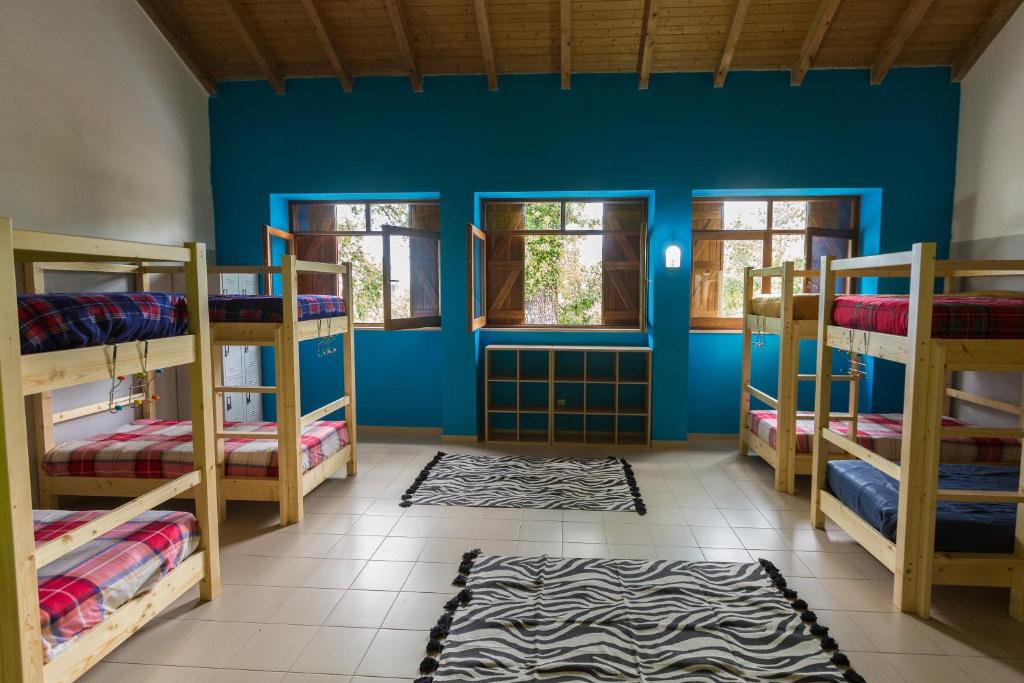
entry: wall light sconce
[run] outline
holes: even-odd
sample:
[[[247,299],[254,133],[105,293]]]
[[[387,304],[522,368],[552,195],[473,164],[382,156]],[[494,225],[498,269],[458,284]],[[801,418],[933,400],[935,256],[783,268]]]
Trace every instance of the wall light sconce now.
[[[681,265],[681,250],[679,246],[671,245],[665,249],[665,269],[678,269]]]

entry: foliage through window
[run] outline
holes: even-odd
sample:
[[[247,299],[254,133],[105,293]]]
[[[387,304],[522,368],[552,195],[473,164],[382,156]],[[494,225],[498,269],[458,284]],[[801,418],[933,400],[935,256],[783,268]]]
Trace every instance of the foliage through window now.
[[[483,231],[471,227],[467,245],[471,251],[469,280],[470,326],[590,326],[642,328],[644,324],[646,261],[646,201],[639,199],[597,200],[593,199],[523,200],[493,199],[482,202]]]
[[[439,254],[440,211],[438,202],[344,202],[294,201],[289,204],[297,258],[325,262],[350,262],[353,268],[352,301],[347,303],[357,325],[380,325],[392,329],[440,325]],[[301,293],[337,293],[337,284],[331,276],[305,276],[299,284]]]
[[[859,220],[859,201],[857,197],[826,197],[800,198],[777,197],[736,199],[716,198],[695,198],[692,207],[692,240],[691,329],[739,329],[743,305],[743,274],[746,267],[777,266],[792,260],[797,270],[815,270],[822,254],[845,257],[856,252]],[[817,292],[817,278],[808,277],[795,279],[794,287],[798,292]],[[781,294],[781,281],[776,278],[762,280],[761,294]]]

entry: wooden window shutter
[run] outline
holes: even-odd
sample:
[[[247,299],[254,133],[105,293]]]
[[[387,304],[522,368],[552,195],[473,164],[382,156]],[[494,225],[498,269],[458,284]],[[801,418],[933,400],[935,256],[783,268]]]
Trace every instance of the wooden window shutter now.
[[[440,232],[440,206],[438,203],[420,204],[410,204],[409,227],[413,229],[418,229]]]
[[[501,235],[502,231],[525,229],[525,207],[523,203],[496,202],[486,204],[487,254],[485,286],[486,298],[486,316],[488,325],[522,325],[525,319],[525,237],[521,235]]]
[[[330,232],[336,229],[335,207],[332,203],[303,205],[303,225],[297,227],[295,245],[297,259],[327,263],[337,263],[338,251],[337,240],[334,236],[318,235],[301,235],[304,231],[317,232]],[[339,277],[329,274],[301,274],[297,276],[298,293],[312,294],[339,295]]]
[[[487,258],[487,235],[473,224],[467,224],[467,297],[468,331],[472,332],[487,324],[486,307],[486,295],[485,266]]]
[[[724,243],[719,240],[695,240],[693,244],[692,257],[691,318],[715,317],[719,316],[724,259]],[[722,230],[724,226],[724,202],[693,202],[692,209],[692,230]]]
[[[603,223],[606,230],[621,231],[614,234],[606,234],[603,239],[602,250],[602,325],[615,326],[644,328],[646,297],[646,251],[647,247],[644,204],[640,202],[609,202],[604,204]]]

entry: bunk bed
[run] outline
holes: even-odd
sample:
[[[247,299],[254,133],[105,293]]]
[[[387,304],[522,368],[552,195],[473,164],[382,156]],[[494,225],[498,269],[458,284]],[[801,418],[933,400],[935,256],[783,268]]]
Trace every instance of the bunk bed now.
[[[202,600],[212,600],[220,591],[213,408],[207,387],[211,380],[205,245],[194,243],[174,247],[14,230],[9,218],[0,218],[1,299],[6,340],[0,347],[0,383],[3,429],[0,444],[0,637],[0,680],[60,682],[75,680],[197,583]],[[195,459],[190,470],[145,492],[112,511],[32,511],[30,437],[24,406],[26,396],[36,403],[56,389],[112,380],[117,372],[134,373],[177,366],[188,366]],[[186,294],[55,295],[42,318],[35,307],[48,306],[40,296],[22,303],[16,289],[16,268],[29,283],[39,276],[38,263],[61,262],[64,270],[115,273],[132,272],[141,263],[184,263]],[[158,511],[154,508],[187,491],[195,500],[195,513]],[[47,423],[33,425],[32,438],[48,430]]]
[[[220,519],[225,519],[227,500],[278,501],[282,525],[302,521],[304,495],[345,466],[349,476],[356,474],[354,347],[351,319],[345,312],[345,302],[350,300],[350,266],[297,260],[289,246],[279,265],[208,267],[208,273],[258,273],[267,277],[266,295],[210,295],[208,302],[213,381],[207,383],[207,390],[212,392]],[[148,391],[129,394],[118,401],[116,409],[142,408],[142,416],[113,432],[56,444],[52,424],[108,409],[108,402],[54,414],[50,397],[44,395],[30,407],[40,428],[36,451],[41,502],[54,506],[61,495],[138,496],[189,469],[193,456],[188,435],[193,427],[189,421],[157,420],[154,406],[157,396]],[[332,355],[340,335],[346,395],[305,414],[301,414],[298,346],[301,341],[318,340],[318,353]],[[222,382],[223,346],[271,346],[275,351],[277,386],[225,386]],[[223,395],[238,392],[277,394],[278,422],[224,422]],[[298,295],[298,274],[310,273],[343,278],[343,296]],[[144,263],[121,270],[136,276],[139,287],[148,289],[153,274],[176,274],[180,267]],[[32,290],[42,292],[42,272],[49,269],[66,269],[66,264],[32,264],[37,273]],[[272,276],[281,276],[282,296],[272,295]],[[341,409],[345,420],[321,419]],[[265,226],[267,238],[280,231]]]
[[[957,277],[1024,275],[1024,261],[936,261],[934,244],[915,244],[911,252],[836,260],[824,256],[821,267],[811,505],[811,521],[816,528],[823,528],[826,518],[836,523],[894,574],[893,602],[903,611],[929,616],[932,585],[994,586],[1010,588],[1010,615],[1024,621],[1024,484],[1019,467],[975,464],[940,464],[940,440],[949,437],[988,437],[1019,440],[1024,437],[1024,419],[1017,428],[944,426],[941,418],[947,397],[1003,410],[1022,419],[1020,407],[949,387],[950,373],[964,371],[1024,372],[1024,296],[1001,293],[952,294]],[[833,349],[880,358],[905,365],[903,430],[898,464],[833,429],[829,417]],[[910,277],[908,296],[836,296],[836,277]],[[934,295],[936,277],[945,279],[947,296]]]
[[[795,476],[812,474],[814,412],[797,410],[798,382],[815,381],[815,375],[799,373],[799,342],[804,339],[816,339],[818,332],[818,294],[795,293],[794,282],[797,278],[817,277],[817,271],[796,270],[791,261],[780,266],[745,270],[741,384],[740,452],[746,456],[748,447],[775,469],[775,487],[792,495],[795,491]],[[849,383],[847,412],[830,415],[830,429],[847,437],[852,424],[856,426],[857,443],[892,461],[899,461],[903,426],[902,415],[893,413],[875,414],[859,412],[860,380],[863,372],[858,354],[850,353],[849,369],[844,374],[833,374],[831,380]],[[1015,439],[981,435],[965,434],[942,438],[940,448],[940,463],[990,463],[1013,464],[1020,461],[1021,442]],[[752,385],[752,346],[767,334],[778,335],[778,393],[774,396]],[[769,280],[774,278],[781,280],[781,294],[754,294],[759,280]],[[944,415],[942,427],[968,428],[968,424]],[[752,397],[768,405],[769,409],[751,410]],[[841,456],[842,450],[832,444],[831,452]]]

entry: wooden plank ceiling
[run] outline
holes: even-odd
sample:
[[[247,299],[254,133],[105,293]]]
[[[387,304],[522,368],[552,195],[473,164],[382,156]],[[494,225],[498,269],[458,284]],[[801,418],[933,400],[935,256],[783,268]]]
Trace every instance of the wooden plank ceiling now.
[[[639,88],[646,88],[651,74],[670,72],[710,72],[717,87],[726,83],[729,70],[788,70],[794,85],[799,85],[810,68],[870,68],[871,83],[881,83],[889,69],[899,66],[950,66],[955,80],[962,78],[1024,0],[139,0],[140,4],[210,93],[221,80],[264,79],[280,94],[288,77],[333,76],[347,92],[359,76],[406,75],[415,91],[422,89],[422,75],[485,74],[488,88],[497,90],[500,74],[560,72],[562,88],[570,88],[572,73],[636,72]]]

